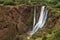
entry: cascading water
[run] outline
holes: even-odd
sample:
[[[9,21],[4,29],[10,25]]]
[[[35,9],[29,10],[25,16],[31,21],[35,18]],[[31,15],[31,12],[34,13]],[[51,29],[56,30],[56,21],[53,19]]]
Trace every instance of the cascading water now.
[[[33,25],[33,29],[36,23],[36,4],[34,7],[34,14]]]
[[[36,5],[34,8],[34,19],[33,24],[33,28],[29,35],[30,35],[28,38],[32,36],[38,29],[43,27],[46,21],[47,17],[48,10],[47,10],[45,6],[42,6],[40,13],[40,16],[38,22],[37,22],[35,26],[35,24],[36,18],[35,20],[36,14]]]

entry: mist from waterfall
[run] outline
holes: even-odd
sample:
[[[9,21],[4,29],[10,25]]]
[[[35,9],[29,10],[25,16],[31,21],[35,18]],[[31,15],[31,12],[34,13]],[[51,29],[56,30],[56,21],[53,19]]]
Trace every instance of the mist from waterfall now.
[[[33,24],[33,28],[30,34],[30,38],[38,29],[43,27],[46,21],[47,17],[48,10],[47,10],[45,6],[42,6],[41,9],[39,19],[37,23],[36,22],[36,10],[36,6],[34,6],[34,15]],[[36,25],[34,24],[36,23]]]

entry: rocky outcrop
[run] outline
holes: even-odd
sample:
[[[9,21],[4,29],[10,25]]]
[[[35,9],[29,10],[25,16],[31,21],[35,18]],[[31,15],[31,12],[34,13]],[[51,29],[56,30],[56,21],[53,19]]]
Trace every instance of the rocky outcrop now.
[[[0,40],[14,40],[18,31],[19,35],[20,34],[24,33],[26,30],[26,28],[24,27],[28,26],[24,24],[27,20],[27,18],[28,20],[31,14],[31,6],[27,5],[28,6],[23,5],[21,6],[0,6]]]

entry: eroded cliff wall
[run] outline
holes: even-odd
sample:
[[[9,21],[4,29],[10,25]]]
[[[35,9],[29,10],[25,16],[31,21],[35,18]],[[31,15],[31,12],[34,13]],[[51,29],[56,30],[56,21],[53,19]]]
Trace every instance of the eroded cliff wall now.
[[[33,18],[33,6],[29,5],[21,5],[17,6],[0,6],[0,40],[15,40],[17,33],[21,35],[22,34],[26,33],[27,31],[31,30],[32,26]],[[50,28],[54,26],[56,23],[58,17],[56,17],[54,16],[54,12],[50,12],[49,10],[48,17],[47,21],[45,25],[46,28]],[[38,19],[41,6],[41,5],[38,6],[37,4],[37,19]],[[50,24],[50,22],[51,22],[51,23]],[[49,25],[50,25],[50,26],[49,27]]]

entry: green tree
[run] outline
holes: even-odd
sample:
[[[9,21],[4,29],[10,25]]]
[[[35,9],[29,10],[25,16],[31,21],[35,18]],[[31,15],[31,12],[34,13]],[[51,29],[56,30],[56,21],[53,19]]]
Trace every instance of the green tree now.
[[[0,4],[3,4],[4,2],[4,0],[0,0]]]
[[[56,31],[54,38],[58,40],[60,40],[60,30]]]
[[[42,40],[47,40],[47,39],[46,35],[43,35]]]

